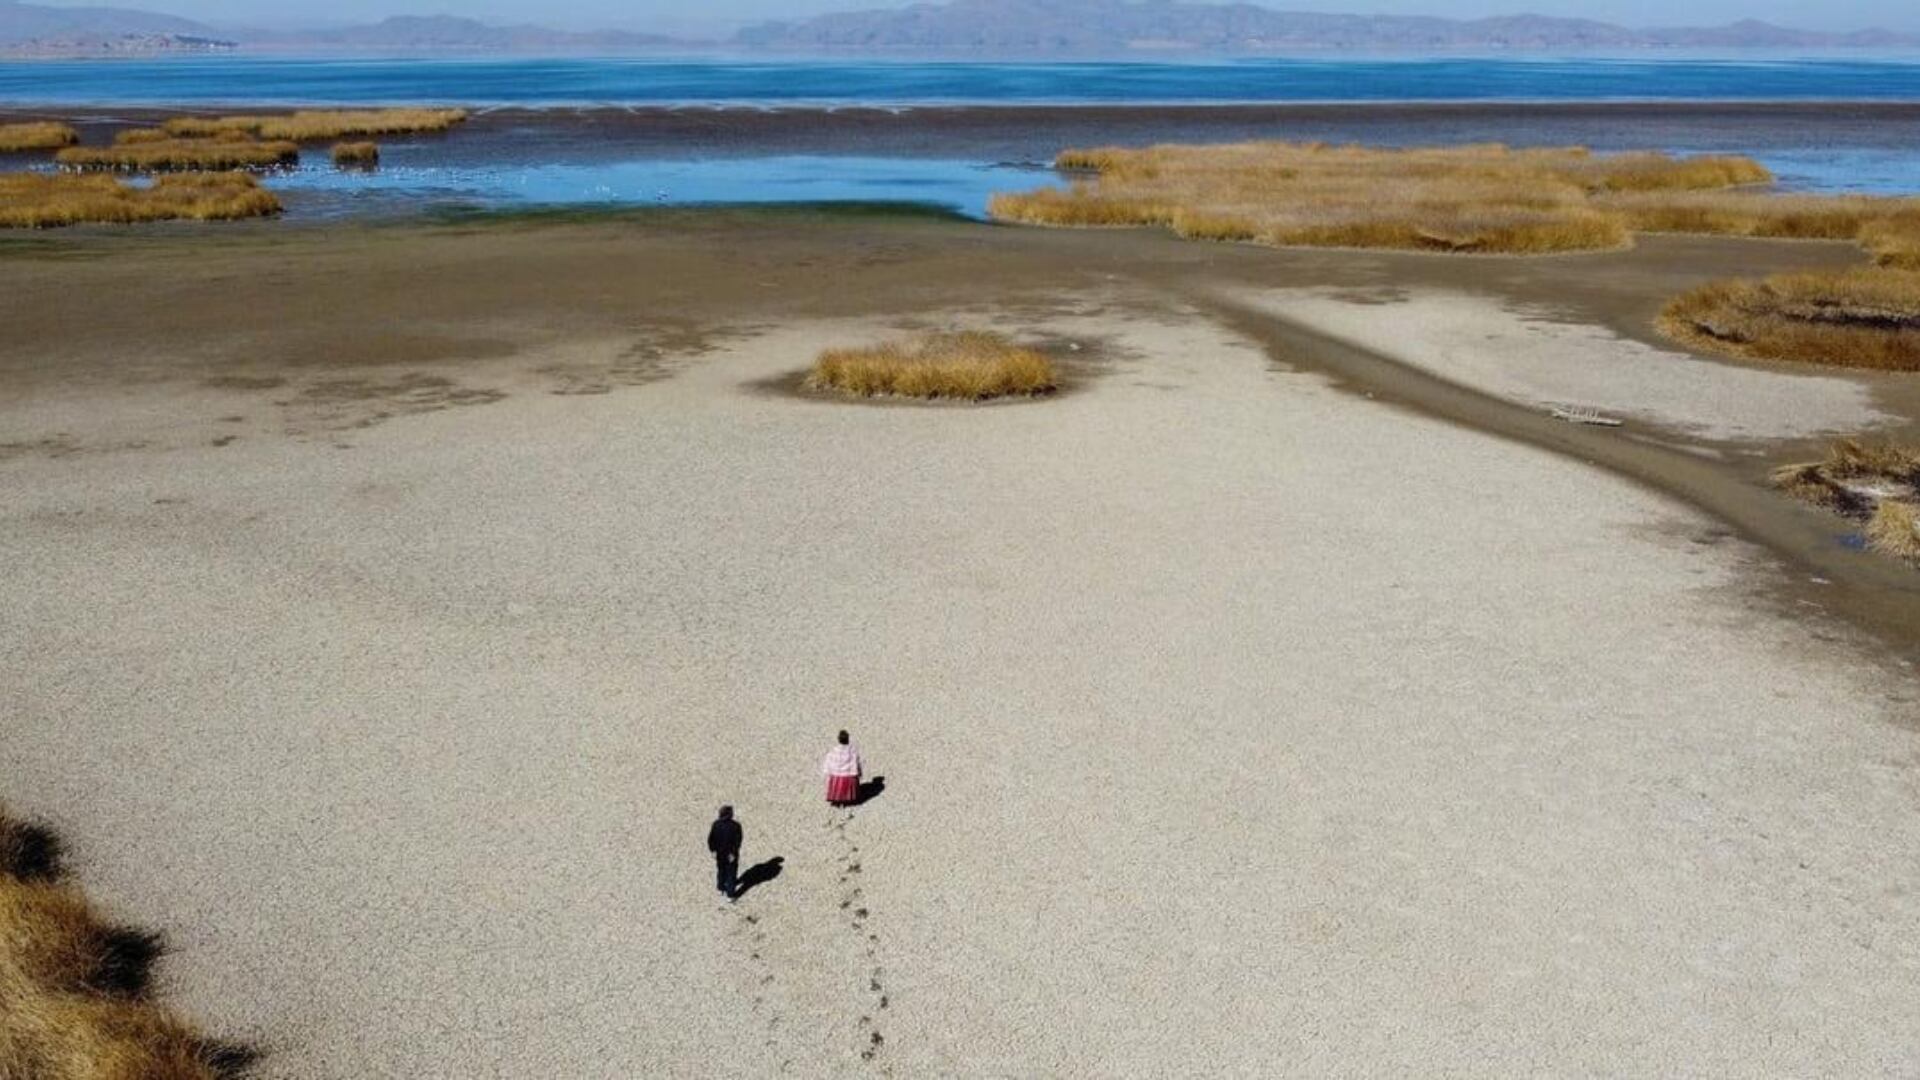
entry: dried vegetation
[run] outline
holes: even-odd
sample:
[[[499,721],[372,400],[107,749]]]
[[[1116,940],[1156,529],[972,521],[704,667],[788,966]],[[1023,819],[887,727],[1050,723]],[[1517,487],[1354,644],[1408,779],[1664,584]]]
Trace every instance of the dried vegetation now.
[[[12,124],[0,124],[0,152],[25,152],[57,149],[75,144],[78,140],[78,133],[72,125],[58,122],[31,122]]]
[[[263,139],[302,142],[358,137],[446,131],[468,119],[467,110],[439,108],[392,108],[352,110],[302,110],[290,114],[211,117],[179,117],[168,120],[164,126],[169,133],[181,137],[208,137],[237,131]]]
[[[57,152],[54,160],[64,168],[79,171],[154,172],[173,171],[208,171],[242,169],[265,169],[297,165],[299,154],[297,144],[286,140],[260,141],[243,132],[225,132],[202,137],[176,137],[157,129],[136,129],[120,133],[112,147],[70,147]]]
[[[76,887],[63,882],[58,841],[42,826],[12,818],[0,807],[0,1076],[25,1080],[218,1080],[243,1072],[252,1057],[248,1051],[208,1039],[189,1022],[148,998],[148,975],[160,949],[157,936],[107,921]]]
[[[1002,220],[1065,226],[1163,226],[1185,237],[1296,246],[1391,248],[1456,252],[1534,254],[1618,247],[1628,242],[1634,223],[1609,200],[1645,200],[1657,194],[1715,191],[1772,179],[1756,162],[1740,157],[1675,158],[1657,154],[1595,155],[1581,148],[1518,150],[1499,145],[1404,149],[1261,142],[1213,146],[1167,146],[1066,151],[1055,162],[1059,168],[1092,174],[1067,186],[995,197],[989,213]]]
[[[1881,266],[1783,274],[1761,279],[1712,282],[1669,301],[1659,319],[1659,327],[1668,335],[1686,344],[1742,357],[1894,371],[1920,371],[1920,271]]]
[[[992,398],[1046,394],[1059,386],[1052,363],[1043,352],[1013,343],[996,334],[972,331],[953,333],[936,333],[864,347],[823,351],[806,381],[807,388],[862,397],[895,396],[927,399],[983,400]]]
[[[44,228],[89,223],[128,223],[170,220],[225,220],[269,216],[281,211],[279,200],[248,173],[226,172],[160,176],[144,187],[106,175],[21,173],[0,175],[0,227]]]
[[[340,142],[331,148],[331,161],[337,166],[345,168],[369,168],[377,165],[380,159],[379,147],[376,143],[368,141]]]
[[[1798,499],[1863,522],[1866,541],[1876,550],[1907,559],[1920,559],[1920,448],[1887,444],[1869,444],[1850,439],[1835,442],[1821,461],[1785,466],[1774,471],[1772,481],[1776,487]]]

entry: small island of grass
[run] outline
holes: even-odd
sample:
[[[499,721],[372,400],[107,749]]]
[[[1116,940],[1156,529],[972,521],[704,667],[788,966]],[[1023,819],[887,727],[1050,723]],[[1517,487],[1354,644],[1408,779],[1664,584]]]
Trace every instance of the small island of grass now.
[[[270,216],[281,212],[281,203],[250,174],[239,172],[214,172],[160,176],[147,186],[137,186],[107,175],[18,173],[0,175],[0,227],[43,228],[89,223],[129,223],[174,220],[227,220]]]
[[[1920,271],[1881,266],[1833,269],[1781,274],[1758,280],[1741,279],[1713,282],[1690,291],[1667,303],[1658,323],[1663,332],[1689,346],[1745,358],[1907,372],[1920,371]]]
[[[1751,159],[1729,156],[1678,158],[1652,153],[1596,155],[1583,148],[1512,149],[1498,144],[1406,149],[1260,142],[1222,145],[1180,145],[1064,151],[1055,167],[1083,175],[1069,186],[994,197],[989,212],[1001,220],[1053,226],[1162,226],[1184,237],[1290,246],[1383,248],[1482,253],[1535,254],[1625,246],[1634,227],[1630,215],[1605,204],[1608,198],[1638,198],[1650,193],[1718,190],[1770,181],[1769,172]]]
[[[336,167],[347,168],[368,169],[378,165],[380,158],[378,144],[370,141],[337,142],[331,149],[331,160]]]
[[[980,400],[1041,395],[1057,389],[1059,383],[1052,363],[1043,352],[1014,343],[997,334],[977,331],[926,334],[864,347],[823,351],[805,382],[807,389],[859,397],[887,396],[924,399]]]
[[[78,131],[70,124],[58,122],[31,122],[12,124],[0,124],[0,152],[25,152],[58,149],[78,143]]]
[[[1624,247],[1635,233],[1659,232],[1858,241],[1888,266],[1920,261],[1920,200],[1897,197],[1784,195],[1763,188],[1774,178],[1758,161],[1738,156],[1678,157],[1652,152],[1596,154],[1583,147],[1516,149],[1497,144],[1398,149],[1273,142],[1066,150],[1056,157],[1055,167],[1075,175],[1070,185],[994,196],[988,212],[1001,221],[1064,227],[1155,226],[1187,238],[1284,246],[1375,248],[1478,254],[1537,255]]]
[[[83,171],[152,172],[202,170],[267,169],[297,164],[299,156],[297,144],[284,140],[262,141],[242,132],[229,132],[203,137],[176,137],[157,129],[135,129],[122,132],[111,146],[74,146],[58,151],[54,160],[65,169]]]
[[[177,117],[164,122],[165,130],[178,137],[205,137],[239,131],[262,139],[304,142],[344,138],[446,131],[468,119],[467,110],[455,108],[388,108],[349,110],[302,110],[287,114],[269,114],[214,117]]]

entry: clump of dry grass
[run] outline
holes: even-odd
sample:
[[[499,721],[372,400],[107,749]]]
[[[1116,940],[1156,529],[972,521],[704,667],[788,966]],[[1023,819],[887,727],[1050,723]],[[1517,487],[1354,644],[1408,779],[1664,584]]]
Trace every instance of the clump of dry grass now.
[[[1689,191],[1654,193],[1636,192],[1606,196],[1595,201],[1598,208],[1620,215],[1634,231],[1686,233],[1771,238],[1861,240],[1864,231],[1885,220],[1920,214],[1920,199],[1845,195],[1835,196],[1795,195],[1739,191]]]
[[[1688,345],[1743,357],[1895,371],[1920,371],[1920,272],[1878,266],[1776,275],[1762,280],[1730,280],[1703,285],[1669,302],[1658,321],[1663,332]]]
[[[1055,160],[1058,168],[1095,174],[1064,187],[996,196],[989,213],[1002,220],[1065,226],[1162,226],[1188,237],[1273,244],[1532,254],[1618,247],[1630,240],[1629,221],[1603,200],[1720,189],[1771,180],[1765,169],[1749,159],[1733,157],[1674,158],[1658,154],[1595,155],[1582,148],[1516,150],[1497,145],[1396,150],[1264,142],[1226,145],[1069,150]]]
[[[77,888],[57,882],[59,867],[21,875],[17,861],[0,864],[0,1077],[28,1080],[220,1080],[242,1073],[253,1057],[246,1050],[209,1040],[185,1020],[146,998],[149,973],[160,948],[155,936],[106,921]],[[11,841],[16,847],[24,825],[0,811],[0,852]]]
[[[75,128],[69,124],[56,122],[32,122],[0,125],[0,152],[20,152],[57,149],[78,143],[78,134]]]
[[[1920,493],[1920,449],[1887,444],[1867,444],[1849,438],[1835,442],[1821,461],[1786,465],[1774,470],[1770,478],[1775,487],[1799,499],[1848,516],[1867,517],[1881,499]]]
[[[1875,550],[1909,560],[1920,560],[1920,504],[1913,501],[1887,498],[1880,501],[1867,525],[1865,533],[1868,542]]]
[[[67,169],[88,171],[152,172],[165,171],[198,171],[275,168],[298,164],[298,145],[287,140],[259,141],[243,133],[221,133],[203,137],[157,137],[144,130],[123,132],[111,147],[70,147],[55,154],[55,161]]]
[[[1920,447],[1865,443],[1848,438],[1835,442],[1821,461],[1784,466],[1772,472],[1773,486],[1803,501],[1864,522],[1864,535],[1873,549],[1908,559],[1920,559],[1920,456]]]
[[[998,397],[1039,395],[1053,391],[1059,385],[1051,362],[1044,353],[1012,343],[997,334],[973,331],[931,334],[859,348],[827,350],[820,355],[806,381],[807,388],[861,396],[897,396],[930,399],[981,400]]]
[[[182,142],[241,144],[250,144],[257,141],[254,135],[246,131],[232,130],[214,132],[201,136],[183,137],[177,136],[163,128],[133,128],[120,131],[114,138],[114,146],[130,146]]]
[[[1868,223],[1860,230],[1859,239],[1863,247],[1874,256],[1879,265],[1897,269],[1920,270],[1920,200],[1914,200],[1918,207],[1912,212],[1888,216]]]
[[[368,168],[378,164],[380,157],[378,144],[370,141],[340,142],[331,148],[331,160],[336,166],[351,168]]]
[[[102,920],[75,887],[49,882],[25,882],[0,877],[0,918],[7,966],[18,976],[61,993],[92,993],[131,999],[146,993],[151,967],[161,951],[158,936],[131,928],[111,925]]]
[[[1780,467],[1772,471],[1770,479],[1774,487],[1799,500],[1840,513],[1856,512],[1858,496],[1825,475],[1819,463],[1800,463]]]
[[[351,110],[304,110],[282,115],[251,115],[216,117],[176,117],[165,122],[165,130],[179,137],[201,137],[232,131],[247,132],[264,139],[304,142],[355,136],[373,136],[444,131],[464,122],[469,115],[465,109],[394,108]]]
[[[1832,444],[1827,455],[1818,465],[1825,474],[1839,480],[1880,480],[1911,486],[1920,486],[1920,448],[1888,443],[1864,443],[1856,439],[1841,439]]]
[[[1677,158],[1657,153],[1627,153],[1601,156],[1586,154],[1583,167],[1579,160],[1557,165],[1554,170],[1561,175],[1583,181],[1591,190],[1607,192],[1665,192],[1720,189],[1769,183],[1774,179],[1770,171],[1752,159],[1743,156],[1717,155]]]
[[[127,1002],[81,995],[20,995],[0,969],[0,996],[8,1005],[0,1014],[0,1076],[25,1080],[226,1080],[243,1074],[251,1060],[249,1053],[203,1039],[192,1025],[165,1010],[144,1002]]]
[[[114,146],[126,146],[167,142],[176,139],[171,133],[159,128],[134,128],[121,131],[115,135]]]
[[[160,176],[147,186],[137,186],[110,176],[82,174],[0,174],[0,227],[44,228],[87,223],[130,223],[180,219],[223,220],[275,215],[281,209],[278,199],[248,173],[224,172]]]

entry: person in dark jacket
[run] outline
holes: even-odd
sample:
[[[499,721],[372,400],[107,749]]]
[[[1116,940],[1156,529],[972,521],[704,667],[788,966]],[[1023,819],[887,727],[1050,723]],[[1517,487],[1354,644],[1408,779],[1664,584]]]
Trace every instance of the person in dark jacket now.
[[[739,854],[743,843],[743,829],[735,819],[732,806],[721,806],[718,817],[710,827],[707,844],[716,861],[717,889],[731,900],[736,897]]]

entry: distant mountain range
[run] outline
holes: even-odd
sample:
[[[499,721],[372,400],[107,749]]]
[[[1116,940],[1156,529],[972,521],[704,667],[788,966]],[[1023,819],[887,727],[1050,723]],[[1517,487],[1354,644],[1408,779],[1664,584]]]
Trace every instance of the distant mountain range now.
[[[529,25],[497,26],[470,19],[447,16],[397,16],[369,25],[296,31],[274,31],[218,28],[183,18],[143,11],[102,7],[54,7],[7,0],[0,0],[0,55],[71,55],[209,51],[243,48],[267,50],[354,50],[432,53],[450,51],[487,52],[640,51],[693,44],[655,35],[613,30],[577,33]]]
[[[1160,0],[956,0],[946,3],[830,14],[800,21],[771,23],[742,30],[736,42],[753,48],[788,51],[855,51],[1005,54],[1122,54],[1164,52],[1252,55],[1325,50],[1355,51],[1588,50],[1900,47],[1920,45],[1920,36],[1873,30],[1837,34],[1795,30],[1751,20],[1720,27],[1635,29],[1590,20],[1521,15],[1473,20],[1281,11],[1249,4],[1202,4]]]
[[[253,47],[434,51],[461,50],[512,52],[570,51],[638,51],[691,44],[659,35],[610,30],[575,33],[531,25],[492,26],[472,19],[444,16],[394,16],[375,24],[334,29],[288,32],[257,32],[242,34],[243,44]]]
[[[215,35],[211,28],[183,18],[149,12],[103,7],[54,7],[0,0],[0,43],[12,44],[30,40],[70,39],[89,36],[114,37],[125,35]]]
[[[1205,4],[1163,0],[965,0],[831,14],[749,27],[725,42],[699,42],[625,31],[568,32],[530,25],[498,26],[453,16],[398,16],[370,25],[300,31],[224,29],[169,15],[108,7],[59,7],[0,0],[0,55],[106,55],[229,50],[339,50],[408,53],[481,52],[645,52],[726,47],[759,52],[976,56],[1274,55],[1320,51],[1442,52],[1715,49],[1823,49],[1920,47],[1920,35],[1876,30],[1836,33],[1791,29],[1751,20],[1713,28],[1630,28],[1589,20],[1523,15],[1472,20],[1281,11],[1249,4]]]

